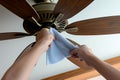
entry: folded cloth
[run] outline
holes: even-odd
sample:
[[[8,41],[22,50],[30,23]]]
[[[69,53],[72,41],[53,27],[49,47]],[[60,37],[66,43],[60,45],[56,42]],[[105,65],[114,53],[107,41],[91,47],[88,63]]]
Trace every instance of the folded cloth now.
[[[74,49],[78,47],[74,45],[63,36],[56,30],[54,28],[50,28],[50,32],[55,36],[55,40],[51,43],[51,45],[48,50],[46,54],[46,63],[49,64],[53,64],[58,62],[65,58],[70,56],[70,52],[73,48]]]

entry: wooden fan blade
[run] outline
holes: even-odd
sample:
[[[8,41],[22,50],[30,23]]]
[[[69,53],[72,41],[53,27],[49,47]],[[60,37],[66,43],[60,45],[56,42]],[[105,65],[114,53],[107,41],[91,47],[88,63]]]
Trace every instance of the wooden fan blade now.
[[[83,61],[77,60],[71,56],[72,57],[68,57],[68,61],[69,60],[73,63],[81,68],[86,70],[91,68]],[[76,45],[80,46],[81,45],[76,42],[70,39],[67,39],[74,44],[75,45]]]
[[[37,13],[33,8],[34,7],[30,6],[26,0],[0,0],[0,4],[2,5],[15,14],[20,17],[24,19],[29,19],[27,18],[34,17],[37,21],[39,18],[39,17]]]
[[[120,16],[108,16],[110,17],[105,17],[92,19],[86,20],[75,22],[71,24],[66,27],[66,32],[71,34],[78,35],[96,35],[111,34],[120,33]],[[72,29],[73,27],[73,31]]]
[[[5,40],[12,39],[21,38],[26,36],[30,36],[30,34],[19,32],[10,32],[6,33],[0,33],[0,40]]]
[[[93,0],[85,0],[87,1],[83,0],[59,0],[55,8],[53,13],[56,15],[60,13],[64,14],[63,18],[62,19],[64,20],[70,18],[75,15],[83,9],[90,4]]]
[[[34,42],[30,44],[21,52],[21,53],[17,58],[15,61],[18,61],[22,56],[27,55],[24,53],[26,53],[31,49],[35,42]]]

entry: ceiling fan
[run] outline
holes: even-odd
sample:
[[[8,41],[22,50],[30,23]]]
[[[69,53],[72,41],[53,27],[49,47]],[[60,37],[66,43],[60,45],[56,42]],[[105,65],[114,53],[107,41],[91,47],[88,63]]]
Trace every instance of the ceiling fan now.
[[[120,33],[120,16],[113,16],[97,18],[85,20],[80,21],[72,23],[73,24],[68,24],[67,18],[68,19],[72,17],[78,13],[86,7],[95,0],[58,0],[57,4],[52,2],[55,2],[52,0],[33,0],[37,3],[36,4],[31,6],[28,2],[29,1],[23,0],[0,0],[0,4],[15,14],[20,17],[24,20],[23,25],[24,30],[25,28],[26,33],[19,32],[1,33],[0,34],[0,40],[5,40],[18,38],[35,35],[35,33],[43,28],[47,27],[48,28],[52,27],[59,31],[60,32],[65,31],[70,34],[79,35],[96,35],[107,34],[111,34]],[[69,40],[75,44],[78,44],[71,40]],[[70,60],[73,62],[75,61]]]

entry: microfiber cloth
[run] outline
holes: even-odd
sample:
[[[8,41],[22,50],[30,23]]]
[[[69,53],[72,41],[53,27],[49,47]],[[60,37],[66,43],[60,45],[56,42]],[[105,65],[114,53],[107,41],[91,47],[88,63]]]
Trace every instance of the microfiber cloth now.
[[[70,56],[70,51],[78,47],[74,45],[68,40],[63,36],[55,29],[54,28],[50,28],[50,32],[55,36],[55,40],[51,43],[51,45],[48,50],[46,54],[46,60],[47,66],[49,64],[53,64],[58,62],[64,59],[65,58]]]

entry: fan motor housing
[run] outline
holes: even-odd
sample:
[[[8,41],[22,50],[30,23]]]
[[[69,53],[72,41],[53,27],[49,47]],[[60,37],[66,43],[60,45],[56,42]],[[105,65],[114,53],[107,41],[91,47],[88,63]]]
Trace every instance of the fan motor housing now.
[[[30,22],[26,20],[27,21],[24,21],[23,25],[25,30],[30,33],[32,34],[37,32],[38,31],[42,28],[47,26],[52,27],[58,30],[59,32],[64,31],[65,27],[68,25],[68,21],[66,20],[61,20],[61,17],[63,16],[59,16],[59,13],[58,15],[54,15],[53,12],[54,9],[56,4],[52,2],[41,2],[39,3],[38,3],[34,5],[33,6],[35,10],[36,10],[40,17],[39,21],[38,22],[40,25],[41,23],[41,28],[33,23],[30,23]]]

